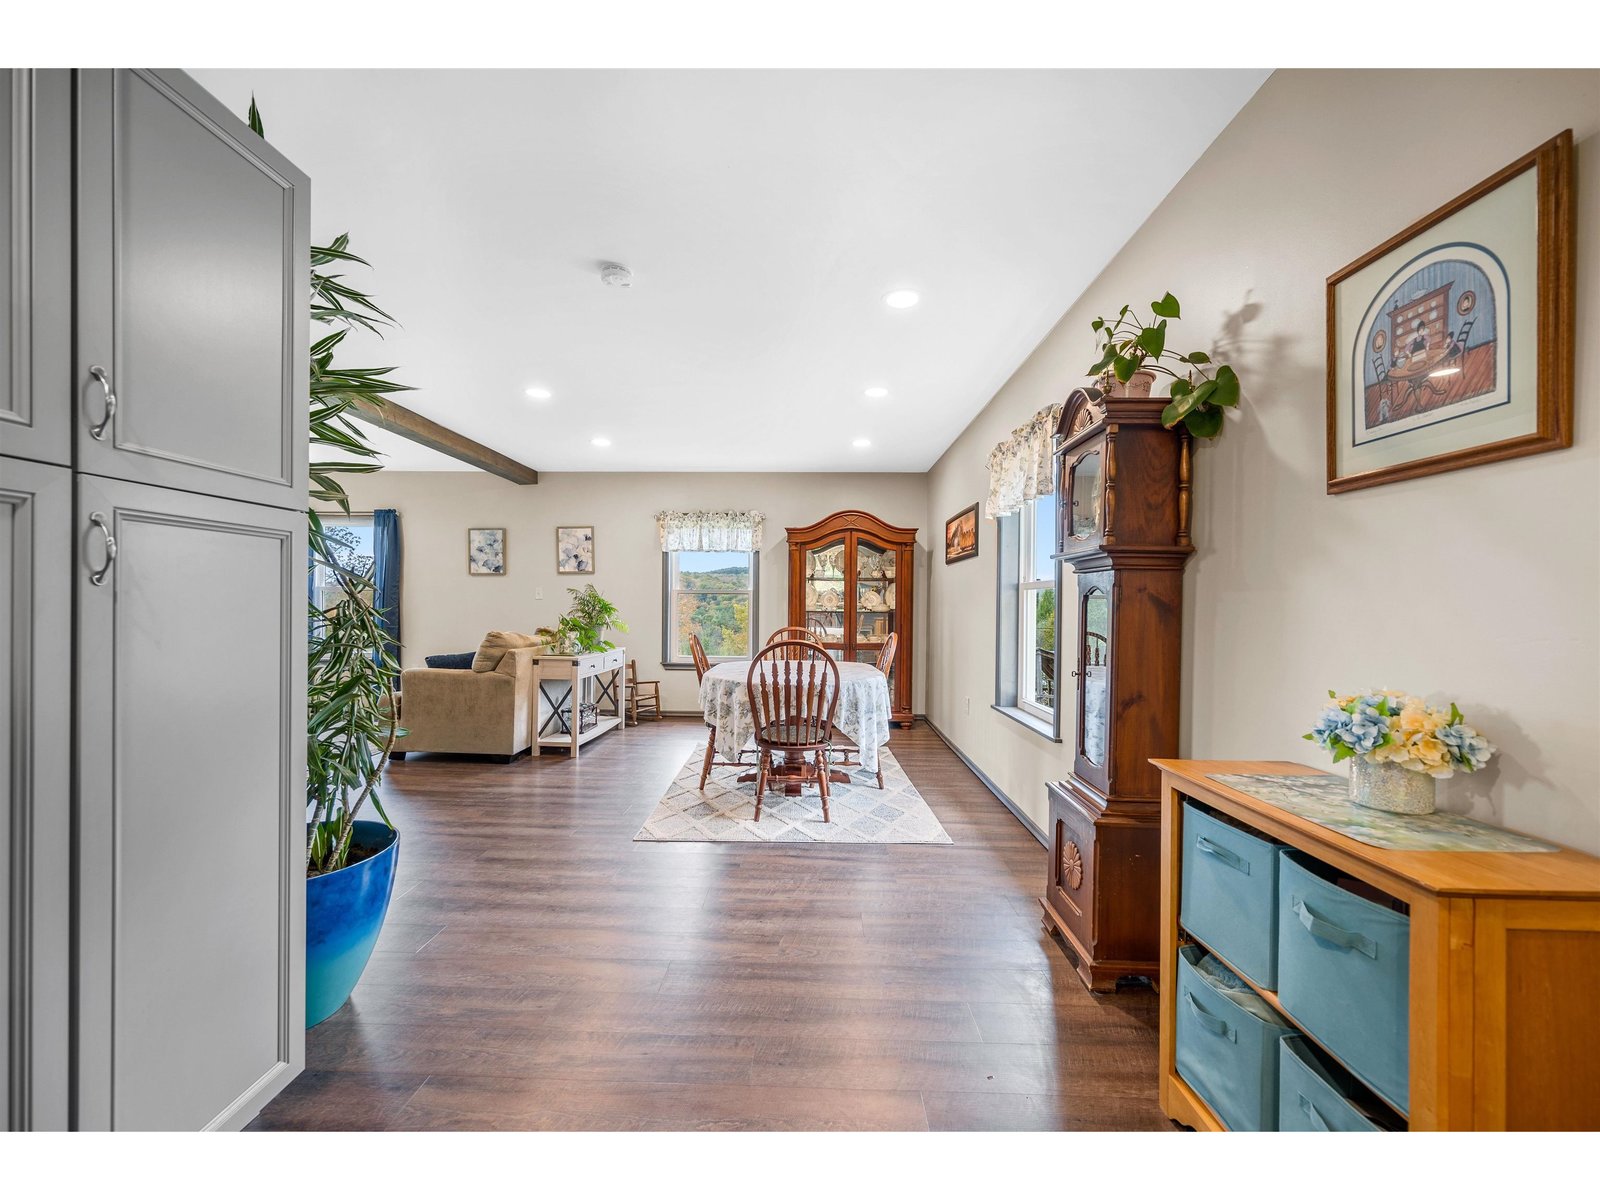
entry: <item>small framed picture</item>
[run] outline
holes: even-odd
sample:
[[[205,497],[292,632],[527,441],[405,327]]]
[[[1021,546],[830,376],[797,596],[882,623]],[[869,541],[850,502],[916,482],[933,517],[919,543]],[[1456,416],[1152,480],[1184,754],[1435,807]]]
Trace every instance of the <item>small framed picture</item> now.
[[[978,505],[974,503],[948,520],[946,524],[946,564],[953,563],[976,557],[978,553]]]
[[[1327,491],[1338,493],[1565,447],[1572,444],[1575,206],[1572,133],[1568,129],[1332,275],[1327,282]]]
[[[557,530],[557,569],[559,574],[593,574],[595,569],[594,527],[590,526],[559,526]]]
[[[485,575],[498,576],[506,574],[506,555],[507,537],[505,528],[473,528],[468,530],[468,571],[470,575]]]

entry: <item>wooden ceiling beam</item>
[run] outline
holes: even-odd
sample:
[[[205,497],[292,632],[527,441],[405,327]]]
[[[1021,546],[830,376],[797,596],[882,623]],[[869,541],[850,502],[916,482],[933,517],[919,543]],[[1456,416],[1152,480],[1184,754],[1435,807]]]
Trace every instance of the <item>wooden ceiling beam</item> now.
[[[455,432],[391,400],[380,408],[357,404],[347,411],[349,415],[519,485],[538,484],[539,476],[536,470]]]

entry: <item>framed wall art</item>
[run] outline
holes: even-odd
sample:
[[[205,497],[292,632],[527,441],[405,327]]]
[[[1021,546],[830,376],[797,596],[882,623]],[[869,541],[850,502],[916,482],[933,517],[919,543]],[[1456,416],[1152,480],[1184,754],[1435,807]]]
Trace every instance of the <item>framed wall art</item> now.
[[[562,526],[557,528],[557,569],[559,574],[593,574],[595,569],[594,527],[590,526]]]
[[[1575,203],[1572,132],[1568,129],[1334,274],[1327,281],[1327,491],[1338,493],[1572,445]]]
[[[485,575],[498,576],[506,574],[506,560],[507,538],[505,528],[470,528],[468,532],[468,575]]]
[[[949,564],[976,557],[978,553],[978,505],[975,503],[946,521],[946,563]]]

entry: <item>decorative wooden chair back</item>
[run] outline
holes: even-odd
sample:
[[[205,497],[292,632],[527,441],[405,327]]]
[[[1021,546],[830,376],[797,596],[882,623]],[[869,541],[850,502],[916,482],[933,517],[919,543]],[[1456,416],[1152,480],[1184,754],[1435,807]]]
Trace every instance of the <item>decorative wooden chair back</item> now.
[[[709,659],[697,634],[692,633],[690,637],[690,649],[697,676],[697,681],[703,681],[705,674],[710,668]]]
[[[794,640],[771,643],[753,659],[746,679],[755,727],[755,741],[759,747],[781,750],[817,749],[830,743],[841,689],[838,665],[827,651],[811,642]]]
[[[795,626],[786,626],[775,631],[768,639],[766,645],[770,647],[780,642],[799,642],[812,644],[823,649],[823,643],[820,637],[807,627]]]
[[[898,636],[897,632],[891,632],[888,636],[880,650],[875,664],[878,670],[886,676],[889,674],[895,659],[898,643]]]

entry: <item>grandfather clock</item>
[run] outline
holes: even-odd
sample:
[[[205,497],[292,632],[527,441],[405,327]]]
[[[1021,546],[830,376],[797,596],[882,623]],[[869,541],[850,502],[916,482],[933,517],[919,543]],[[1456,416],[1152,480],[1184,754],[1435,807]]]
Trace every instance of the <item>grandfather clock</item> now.
[[[1071,777],[1049,784],[1050,848],[1042,905],[1045,929],[1060,932],[1075,954],[1078,973],[1092,991],[1110,991],[1125,976],[1157,977],[1159,950],[1159,773],[1147,760],[1178,755],[1182,573],[1193,550],[1189,528],[1192,441],[1187,431],[1162,428],[1163,399],[1148,396],[1152,377],[1142,371],[1127,385],[1075,390],[1066,402],[1055,434],[1059,524],[1056,556],[1073,575],[1061,588],[1077,607],[1075,749]],[[1073,661],[1073,647],[1062,645],[1062,661]]]

